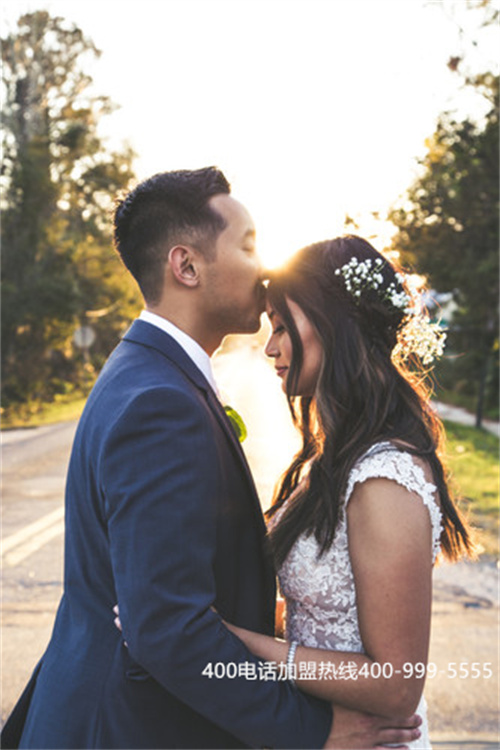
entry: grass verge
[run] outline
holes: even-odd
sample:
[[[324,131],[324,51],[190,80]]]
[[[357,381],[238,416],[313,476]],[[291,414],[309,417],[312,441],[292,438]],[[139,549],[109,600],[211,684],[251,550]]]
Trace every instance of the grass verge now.
[[[21,408],[11,412],[7,411],[2,414],[1,425],[2,430],[18,428],[29,428],[52,424],[59,422],[75,420],[79,418],[88,397],[81,395],[77,396],[73,395],[56,397],[53,403],[32,403]]]
[[[479,530],[479,543],[484,550],[482,554],[499,559],[499,489],[500,479],[499,456],[499,440],[496,436],[475,428],[446,421],[444,423],[447,436],[447,464],[451,472],[455,490],[458,496],[463,498],[461,505],[473,526]]]

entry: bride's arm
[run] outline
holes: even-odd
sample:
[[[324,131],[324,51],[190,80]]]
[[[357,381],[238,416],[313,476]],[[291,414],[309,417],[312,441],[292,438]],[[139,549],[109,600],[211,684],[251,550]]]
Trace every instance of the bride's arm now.
[[[327,651],[299,646],[295,655],[295,663],[312,662],[316,665],[315,675],[320,675],[320,663],[329,662],[340,670],[348,662],[354,662],[359,670],[365,665],[366,676],[346,679],[297,679],[297,685],[304,691],[347,707],[387,716],[408,715],[416,709],[423,687],[423,668],[414,666],[427,663],[430,627],[432,556],[432,538],[429,514],[419,497],[392,481],[384,479],[371,479],[356,486],[348,506],[349,546],[355,582],[360,630],[366,654]],[[289,646],[287,642],[229,626],[257,656],[267,661],[286,662]],[[385,671],[390,677],[378,676],[378,669],[369,669],[374,662],[386,666]]]
[[[280,664],[286,664],[291,643],[285,640],[265,635],[239,627],[223,621],[226,627],[239,637],[253,654],[264,661]],[[360,653],[332,651],[298,645],[295,653],[294,662],[296,666],[301,662],[315,665],[316,669],[311,669],[309,674],[319,674],[319,665],[327,662],[338,667],[345,665],[347,661],[355,664],[358,670],[365,665],[369,668],[373,661],[369,658]],[[336,690],[324,679],[301,679],[297,668],[297,675],[296,684],[303,690],[318,697],[334,701],[338,703],[343,702],[335,700]]]

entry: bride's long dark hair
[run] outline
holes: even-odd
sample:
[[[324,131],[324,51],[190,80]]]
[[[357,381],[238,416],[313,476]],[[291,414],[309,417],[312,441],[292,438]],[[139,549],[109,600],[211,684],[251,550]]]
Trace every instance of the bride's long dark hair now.
[[[268,516],[272,517],[294,490],[294,498],[269,534],[277,565],[282,563],[299,535],[315,533],[323,554],[331,545],[343,511],[342,500],[349,474],[358,458],[375,443],[385,441],[405,445],[405,450],[426,460],[430,466],[439,495],[443,518],[442,547],[444,555],[451,559],[472,553],[473,547],[467,525],[452,500],[440,455],[444,436],[442,425],[431,407],[423,373],[415,361],[411,367],[394,357],[398,333],[405,316],[402,310],[383,300],[380,290],[366,290],[356,299],[346,289],[342,277],[334,272],[355,257],[358,261],[383,259],[382,290],[393,283],[398,291],[404,291],[394,267],[364,239],[351,235],[310,245],[297,252],[284,268],[270,274],[267,299],[283,321],[292,341],[292,357],[287,384],[288,400],[293,419],[302,436],[302,446],[279,483]],[[314,397],[293,397],[304,358],[302,343],[287,303],[287,297],[298,304],[314,327],[323,347],[323,361]],[[298,485],[308,466],[308,481]]]

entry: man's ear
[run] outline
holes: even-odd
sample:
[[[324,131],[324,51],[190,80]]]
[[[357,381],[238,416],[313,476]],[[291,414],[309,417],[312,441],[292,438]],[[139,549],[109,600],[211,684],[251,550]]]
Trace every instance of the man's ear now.
[[[199,269],[199,256],[189,246],[181,245],[176,245],[169,250],[168,261],[174,279],[180,284],[193,288],[198,286],[200,282]]]

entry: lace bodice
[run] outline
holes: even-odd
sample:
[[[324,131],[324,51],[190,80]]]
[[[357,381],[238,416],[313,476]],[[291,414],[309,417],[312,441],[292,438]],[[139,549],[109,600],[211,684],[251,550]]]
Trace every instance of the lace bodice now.
[[[281,593],[286,600],[286,637],[290,640],[296,640],[304,645],[335,650],[362,652],[363,648],[359,630],[354,581],[348,547],[347,524],[344,513],[337,529],[333,544],[322,557],[318,557],[319,545],[314,535],[299,537],[278,573]],[[410,491],[419,495],[429,511],[432,526],[433,552],[434,560],[439,550],[439,542],[442,528],[440,510],[435,500],[436,486],[426,481],[423,471],[411,455],[389,443],[378,443],[360,458],[350,473],[344,498],[344,508],[348,503],[356,484],[375,477],[392,479]],[[278,522],[284,508],[276,514],[274,522]]]
[[[319,546],[315,536],[301,535],[295,543],[278,573],[281,592],[286,601],[286,638],[307,646],[339,651],[364,652],[359,628],[354,580],[348,546],[348,530],[345,511],[336,532],[333,544],[323,556],[318,556]],[[370,478],[386,478],[395,481],[420,497],[429,511],[432,529],[433,560],[439,552],[442,527],[441,511],[435,500],[436,487],[425,479],[424,472],[411,455],[388,442],[376,444],[359,459],[350,473],[344,498],[344,510],[356,485]],[[423,699],[417,710],[424,720],[423,735],[419,743],[411,743],[411,747],[430,747],[427,731],[425,703]],[[273,518],[273,524],[279,522],[279,518],[286,508],[286,504]]]

